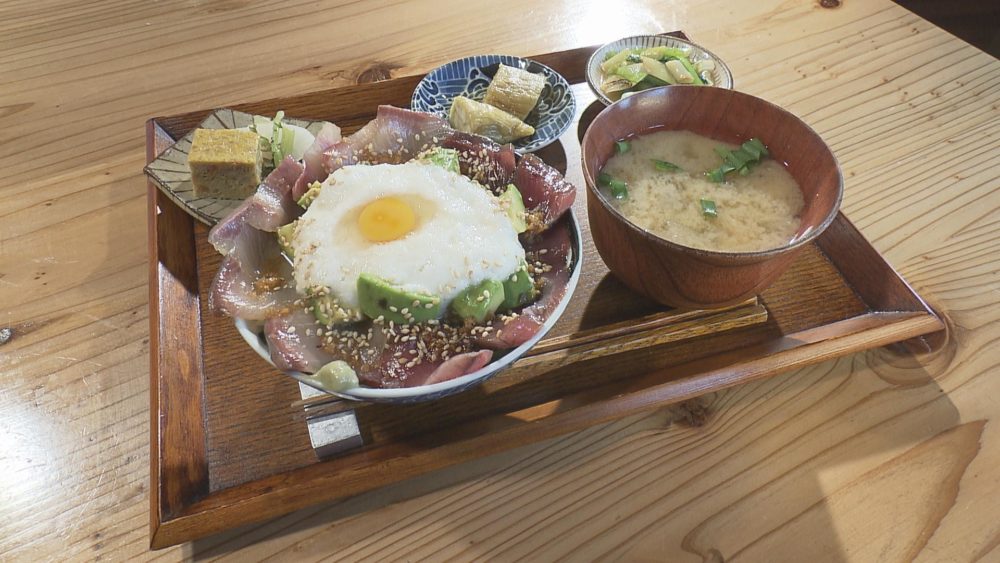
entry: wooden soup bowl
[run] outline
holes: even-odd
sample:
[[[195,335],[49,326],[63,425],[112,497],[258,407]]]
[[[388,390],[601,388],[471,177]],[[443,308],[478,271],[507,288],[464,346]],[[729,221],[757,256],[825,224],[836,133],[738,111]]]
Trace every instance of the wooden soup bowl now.
[[[637,93],[604,109],[588,127],[582,142],[582,163],[586,185],[590,228],[597,250],[609,269],[631,289],[659,303],[679,308],[717,308],[735,304],[759,293],[782,274],[802,249],[827,228],[838,212],[843,192],[843,177],[833,153],[816,132],[791,113],[764,100],[737,91],[710,87],[669,86]],[[596,177],[614,151],[615,141],[659,130],[686,130],[725,142],[741,143],[755,136],[765,143],[774,159],[784,163],[805,196],[800,227],[790,242],[772,250],[749,252],[721,252],[696,249],[671,242],[634,225],[610,205],[597,186]]]

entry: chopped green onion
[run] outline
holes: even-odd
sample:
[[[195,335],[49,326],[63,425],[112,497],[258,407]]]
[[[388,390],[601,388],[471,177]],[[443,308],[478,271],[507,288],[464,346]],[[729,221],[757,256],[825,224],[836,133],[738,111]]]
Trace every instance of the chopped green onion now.
[[[625,59],[627,63],[638,63],[642,62],[641,56],[637,54],[633,54],[631,53],[627,55]]]
[[[285,131],[282,122],[284,115],[284,111],[278,111],[272,121],[273,126],[271,139],[270,141],[274,164],[277,167],[284,158],[285,154],[283,152]]]
[[[717,183],[721,183],[725,181],[724,174],[721,168],[718,168],[704,173],[710,181]]]
[[[608,174],[603,172],[598,175],[597,179],[600,186],[604,186],[606,187],[611,185],[612,177]]]
[[[769,153],[765,145],[757,138],[752,138],[741,145],[743,149],[754,154],[756,158],[767,157]]]
[[[758,138],[752,138],[735,150],[729,150],[716,146],[715,151],[723,161],[719,168],[706,172],[706,176],[712,181],[718,183],[724,182],[726,174],[737,171],[740,175],[747,176],[752,166],[758,164],[760,160],[769,154],[764,144]]]
[[[717,217],[717,211],[715,202],[712,200],[701,198],[700,203],[703,215],[707,217]]]
[[[611,191],[612,195],[617,199],[625,199],[628,195],[628,190],[627,183],[616,179],[612,179],[609,184]]]
[[[653,162],[656,169],[662,171],[679,171],[682,169],[677,165],[667,161],[652,159],[652,163]]]
[[[624,154],[628,152],[630,148],[630,143],[627,141],[621,140],[623,141],[616,141],[615,146],[616,144],[616,152],[619,154]]]

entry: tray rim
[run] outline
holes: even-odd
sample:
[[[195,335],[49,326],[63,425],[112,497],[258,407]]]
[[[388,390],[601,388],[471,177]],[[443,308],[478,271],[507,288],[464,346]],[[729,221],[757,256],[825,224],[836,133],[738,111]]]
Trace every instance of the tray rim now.
[[[162,194],[154,182],[147,179],[150,313],[150,548],[157,549],[211,535],[237,526],[270,519],[308,506],[358,494],[413,476],[395,477],[396,471],[382,471],[379,480],[361,479],[358,456],[331,459],[209,493],[202,355],[178,354],[183,351],[178,334],[201,350],[201,324],[196,272],[186,271],[178,261],[186,250],[193,256],[195,219]],[[649,373],[618,387],[610,399],[594,401],[607,384],[511,412],[483,417],[497,428],[484,443],[481,435],[455,436],[416,448],[396,443],[363,450],[363,458],[395,468],[393,452],[422,474],[612,420],[851,353],[916,338],[946,328],[941,319],[871,245],[841,212],[829,231],[814,242],[849,283],[850,279],[829,253],[836,250],[835,236],[850,236],[863,241],[867,257],[892,274],[891,287],[881,292],[859,292],[870,309],[868,313],[794,333],[763,343],[773,349],[740,363],[737,350]],[[156,158],[156,138],[168,135],[161,122],[203,112],[199,111],[175,116],[150,118],[146,124],[146,162]],[[171,219],[191,228],[167,236],[158,230],[163,214],[182,214]],[[583,59],[600,46],[590,46],[531,57],[540,59],[577,52]],[[586,81],[581,72],[567,77],[572,85]],[[695,369],[693,375],[670,378],[682,368]],[[174,307],[190,313],[179,322]],[[417,82],[422,74],[395,79]],[[360,87],[349,86],[313,93],[318,94]],[[194,274],[194,299],[188,290]],[[478,439],[477,448],[466,447]]]

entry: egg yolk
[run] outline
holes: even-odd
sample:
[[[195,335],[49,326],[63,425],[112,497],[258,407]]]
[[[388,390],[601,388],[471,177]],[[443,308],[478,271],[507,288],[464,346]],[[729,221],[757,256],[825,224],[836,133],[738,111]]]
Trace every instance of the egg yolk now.
[[[416,223],[416,216],[412,208],[400,198],[390,196],[374,200],[363,208],[358,220],[358,226],[361,233],[367,240],[374,242],[387,242],[401,238],[413,230]]]

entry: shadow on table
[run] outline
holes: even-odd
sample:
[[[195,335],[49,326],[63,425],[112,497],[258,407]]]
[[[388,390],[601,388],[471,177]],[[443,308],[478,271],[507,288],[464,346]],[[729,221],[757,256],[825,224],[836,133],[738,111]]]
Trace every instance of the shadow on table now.
[[[430,474],[330,505],[300,511],[268,523],[245,527],[186,545],[184,554],[200,560],[237,552],[253,559],[289,549],[302,558],[456,557],[470,559],[575,557],[674,561],[791,560],[798,561],[899,560],[920,551],[956,496],[960,477],[977,450],[982,423],[958,424],[958,412],[931,374],[943,373],[954,355],[954,343],[919,359],[905,352],[880,349],[720,392],[692,402],[633,417]],[[424,502],[395,504],[448,487]],[[478,475],[474,484],[459,484]]]

